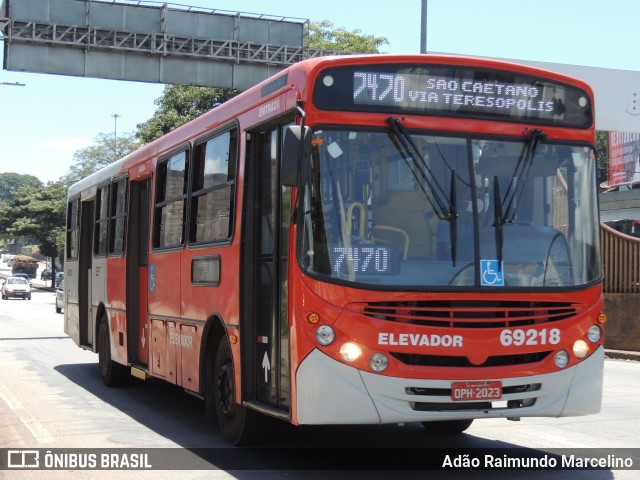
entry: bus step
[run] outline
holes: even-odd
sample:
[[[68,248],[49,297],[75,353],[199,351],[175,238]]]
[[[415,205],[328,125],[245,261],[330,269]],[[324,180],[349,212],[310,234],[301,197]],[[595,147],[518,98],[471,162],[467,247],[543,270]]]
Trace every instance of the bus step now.
[[[131,367],[131,375],[134,377],[144,381],[147,377],[147,373],[146,371],[136,367],[132,366]]]

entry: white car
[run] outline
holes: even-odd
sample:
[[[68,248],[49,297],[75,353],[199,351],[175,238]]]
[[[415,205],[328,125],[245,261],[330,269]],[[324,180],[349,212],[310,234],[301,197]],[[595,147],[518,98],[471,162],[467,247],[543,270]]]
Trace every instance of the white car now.
[[[62,313],[62,310],[64,306],[64,281],[61,281],[59,285],[57,287],[56,292],[55,307],[56,313]]]
[[[29,281],[21,277],[8,277],[3,283],[1,289],[2,299],[6,300],[11,297],[31,300],[31,286]]]

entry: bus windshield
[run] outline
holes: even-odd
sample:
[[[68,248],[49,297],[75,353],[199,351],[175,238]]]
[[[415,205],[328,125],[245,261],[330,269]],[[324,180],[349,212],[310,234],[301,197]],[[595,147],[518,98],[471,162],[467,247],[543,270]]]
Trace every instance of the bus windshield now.
[[[594,151],[590,145],[552,142],[538,129],[523,137],[483,137],[476,134],[449,135],[409,130],[390,121],[390,129],[343,129],[326,127],[314,132],[309,172],[302,201],[303,219],[300,242],[301,262],[306,271],[331,281],[373,285],[393,289],[425,289],[437,287],[488,288],[553,288],[583,285],[601,279],[601,268],[599,256]]]

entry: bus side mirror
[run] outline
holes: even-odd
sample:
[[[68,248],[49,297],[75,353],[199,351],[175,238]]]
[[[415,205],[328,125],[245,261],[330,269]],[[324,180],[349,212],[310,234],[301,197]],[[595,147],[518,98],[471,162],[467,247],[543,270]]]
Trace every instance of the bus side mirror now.
[[[304,177],[301,166],[309,164],[305,160],[309,156],[311,148],[311,129],[308,127],[303,127],[296,125],[292,125],[285,128],[282,152],[281,174],[282,184],[286,186],[294,187],[298,186],[299,179]]]

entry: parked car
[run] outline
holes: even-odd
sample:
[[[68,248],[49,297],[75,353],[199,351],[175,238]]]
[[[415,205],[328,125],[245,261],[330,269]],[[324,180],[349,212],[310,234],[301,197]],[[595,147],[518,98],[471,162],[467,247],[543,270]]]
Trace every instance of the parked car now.
[[[32,285],[31,279],[28,274],[24,273],[16,273],[11,276],[13,277],[22,278],[26,279],[29,283],[29,285]]]
[[[46,269],[42,271],[40,278],[44,281],[45,280],[50,280],[52,277],[52,269],[50,268],[46,268]]]
[[[2,284],[1,291],[3,300],[6,300],[11,297],[31,300],[31,286],[28,280],[22,277],[13,277],[13,276],[6,279]]]
[[[55,304],[56,313],[62,313],[62,311],[64,304],[64,281],[61,281],[57,288],[55,293],[56,297]]]

